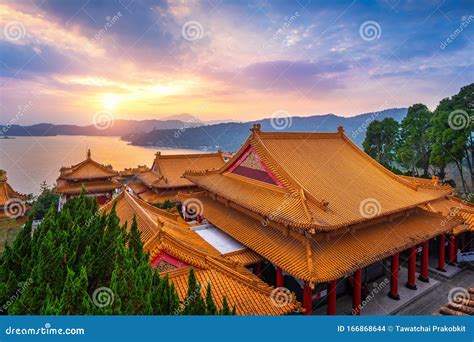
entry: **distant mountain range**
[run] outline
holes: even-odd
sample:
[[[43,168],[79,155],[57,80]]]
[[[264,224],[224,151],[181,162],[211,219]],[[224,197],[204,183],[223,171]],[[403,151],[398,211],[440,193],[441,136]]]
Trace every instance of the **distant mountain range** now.
[[[261,120],[242,123],[235,122],[176,129],[158,129],[143,133],[123,135],[122,139],[130,142],[134,145],[173,148],[184,148],[206,150],[236,151],[249,135],[249,130],[254,123],[260,123],[263,131],[314,132],[335,132],[338,126],[343,126],[347,135],[357,144],[361,145],[364,139],[367,126],[374,120],[382,120],[387,117],[391,117],[400,122],[405,116],[408,108],[395,108],[371,113],[366,113],[351,117],[343,117],[332,114],[285,118],[273,120],[269,118]]]
[[[332,114],[285,118],[273,120],[269,118],[257,121],[243,122],[202,121],[189,114],[182,114],[166,117],[160,120],[118,120],[100,125],[79,126],[75,125],[59,125],[44,123],[28,126],[13,125],[9,126],[0,126],[0,136],[45,136],[68,135],[103,136],[118,136],[134,145],[163,147],[168,148],[184,148],[206,150],[236,151],[249,135],[249,129],[255,123],[261,123],[263,131],[276,131],[281,127],[283,131],[326,132],[335,132],[338,126],[344,126],[347,135],[355,142],[360,145],[365,137],[365,129],[372,120],[381,120],[387,117],[391,117],[398,121],[402,120],[407,112],[407,108],[394,108],[372,113],[367,113],[351,117],[343,117]]]
[[[178,129],[186,125],[186,127],[196,127],[204,124],[199,122],[185,122],[178,120],[117,120],[113,121],[105,122],[103,124],[97,125],[80,126],[74,125],[59,125],[44,123],[28,126],[13,125],[10,127],[0,125],[0,135],[15,136],[45,136],[68,135],[103,136],[122,136],[134,133],[146,133],[154,130],[163,129]]]

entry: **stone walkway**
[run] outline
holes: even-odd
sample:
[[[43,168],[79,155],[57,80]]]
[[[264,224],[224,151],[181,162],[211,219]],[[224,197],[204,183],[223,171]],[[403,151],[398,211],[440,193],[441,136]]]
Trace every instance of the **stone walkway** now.
[[[361,315],[392,315],[397,313],[418,298],[426,297],[428,293],[432,291],[437,287],[441,285],[440,281],[433,279],[428,283],[420,282],[417,278],[417,290],[411,290],[405,287],[408,271],[405,267],[401,267],[399,273],[399,290],[400,300],[394,300],[388,297],[388,293],[390,289],[389,278],[385,277],[380,278],[376,282],[369,286],[369,294],[362,306]],[[338,298],[336,306],[338,315],[350,315],[352,310],[352,296],[348,295]],[[326,305],[315,311],[314,315],[326,315]]]
[[[456,288],[466,289],[474,286],[474,270],[470,269],[465,269],[465,270],[457,274],[451,279],[439,279],[441,284],[432,291],[421,297],[420,297],[398,312],[397,315],[430,315],[437,312],[440,307],[446,305],[449,301],[449,295],[450,291],[456,291]]]

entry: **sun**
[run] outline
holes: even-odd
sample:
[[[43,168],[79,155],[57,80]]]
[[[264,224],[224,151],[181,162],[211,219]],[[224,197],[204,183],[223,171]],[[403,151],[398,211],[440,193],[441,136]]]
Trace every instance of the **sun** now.
[[[120,98],[118,95],[112,94],[106,94],[102,96],[101,101],[101,102],[105,109],[111,110],[116,108],[120,102]]]

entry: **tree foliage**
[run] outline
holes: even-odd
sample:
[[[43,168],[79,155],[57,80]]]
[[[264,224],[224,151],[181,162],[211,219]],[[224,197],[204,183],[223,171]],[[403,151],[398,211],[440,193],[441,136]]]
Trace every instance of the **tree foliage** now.
[[[406,116],[402,121],[400,127],[400,144],[397,150],[397,160],[401,166],[407,169],[414,176],[421,176],[428,177],[429,172],[431,148],[431,120],[432,114],[424,104],[416,104],[409,107]],[[421,170],[421,175],[417,170]]]
[[[52,191],[52,188],[47,185],[46,182],[42,182],[40,189],[40,195],[37,197],[32,206],[32,212],[34,212],[34,218],[38,220],[43,218],[50,208],[51,207],[58,208],[59,196]]]
[[[399,134],[398,132],[399,128],[399,123],[392,118],[386,118],[381,121],[376,120],[370,123],[370,124],[367,128],[366,136],[363,145],[365,151],[372,157],[383,165],[390,168],[395,158],[396,150],[398,146]]]
[[[179,311],[180,302],[175,288],[168,280],[167,276],[161,277],[156,270],[152,270],[148,254],[144,251],[135,217],[131,224],[130,232],[127,232],[126,224],[121,226],[114,207],[110,214],[100,214],[96,200],[83,195],[72,200],[59,213],[51,206],[39,227],[32,233],[32,216],[21,231],[11,247],[7,247],[0,260],[0,302],[5,303],[1,309],[3,314],[68,315],[120,315],[124,314],[161,315],[174,314]],[[211,309],[214,304],[212,298],[206,298],[206,303],[197,300],[190,304],[186,314],[206,314],[208,305]],[[194,291],[197,283],[191,280],[195,273],[191,271],[189,292]]]

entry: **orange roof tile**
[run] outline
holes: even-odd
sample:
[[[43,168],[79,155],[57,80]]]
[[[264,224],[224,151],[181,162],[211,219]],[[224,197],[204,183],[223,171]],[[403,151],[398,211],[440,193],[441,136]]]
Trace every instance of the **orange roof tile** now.
[[[431,211],[440,213],[446,216],[446,220],[450,220],[455,217],[463,220],[465,224],[453,228],[452,235],[458,235],[466,231],[474,231],[474,205],[466,201],[457,198],[453,196],[448,196],[429,203],[421,207]]]
[[[350,230],[331,238],[324,238],[323,234],[319,233],[310,238],[295,238],[289,232],[281,231],[250,217],[242,212],[208,197],[200,197],[203,207],[203,216],[210,222],[232,237],[295,277],[306,281],[319,282],[325,282],[339,278],[350,273],[359,268],[367,266],[390,255],[408,248],[440,234],[448,231],[460,223],[456,218],[443,225],[443,216],[439,214],[428,212],[418,208],[413,209],[413,213],[408,216],[404,215],[368,226]]]
[[[474,316],[474,287],[467,289],[465,293],[460,293],[458,297],[454,298],[445,306],[439,309],[439,313],[442,315],[455,316]]]
[[[291,297],[286,298],[282,305],[272,300],[272,288],[244,268],[238,272],[221,265],[215,265],[205,269],[195,271],[196,279],[201,285],[201,295],[205,297],[206,293],[207,285],[211,283],[211,292],[216,306],[221,310],[223,301],[225,295],[230,306],[235,306],[237,315],[284,315],[299,309],[300,304],[296,302],[295,294],[291,294]],[[176,287],[180,300],[183,301],[187,295],[188,285],[188,276],[189,268],[185,268],[167,273],[171,281]]]
[[[74,165],[70,167],[65,167],[61,168],[60,173],[59,179],[68,180],[84,180],[97,179],[110,178],[118,175],[118,173],[111,168],[113,167],[103,165],[91,159],[90,150],[88,150],[86,160],[78,164]]]
[[[361,206],[368,201],[375,202],[378,217],[403,211],[434,200],[451,192],[450,188],[440,191],[418,186],[394,174],[383,167],[362,151],[345,136],[342,129],[335,133],[303,133],[261,132],[257,124],[252,130],[252,134],[234,157],[217,171],[203,172],[186,172],[185,177],[202,188],[219,195],[242,207],[278,222],[295,228],[307,230],[311,232],[332,230],[372,219],[363,213]],[[257,159],[263,163],[265,169],[275,179],[276,185],[234,174],[232,167],[251,148]]]
[[[121,184],[117,183],[113,181],[87,181],[83,183],[79,182],[74,182],[74,183],[59,179],[57,182],[57,185],[54,191],[60,194],[72,194],[70,195],[80,194],[84,185],[87,193],[99,193],[112,191],[121,187]]]
[[[238,314],[277,315],[285,314],[297,309],[300,305],[293,294],[283,306],[273,304],[270,296],[272,288],[266,284],[236,261],[223,257],[218,251],[193,231],[177,216],[154,207],[124,191],[114,200],[102,207],[101,211],[110,211],[115,203],[116,211],[121,223],[130,222],[135,214],[138,227],[141,232],[145,250],[149,252],[151,258],[163,251],[196,268],[197,280],[203,285],[203,295],[208,282],[212,284],[211,289],[217,306],[221,308],[224,295],[231,306],[235,305]],[[181,301],[186,296],[189,267],[167,272],[171,281],[178,291]]]
[[[182,177],[186,170],[208,170],[217,169],[224,165],[224,160],[221,152],[215,153],[194,154],[174,155],[163,155],[159,152],[158,152],[152,166],[152,171],[157,174],[153,175],[147,175],[152,186],[160,188],[183,187],[193,186],[194,184],[188,180]]]
[[[231,260],[238,262],[241,264],[246,266],[255,264],[259,262],[261,262],[265,260],[265,258],[264,258],[253,251],[250,249],[246,248],[244,249],[243,249],[228,253],[224,254],[224,257]]]
[[[0,207],[3,207],[13,199],[17,199],[23,201],[27,200],[28,196],[19,193],[14,190],[7,181],[7,176],[5,171],[4,170],[0,170]]]

